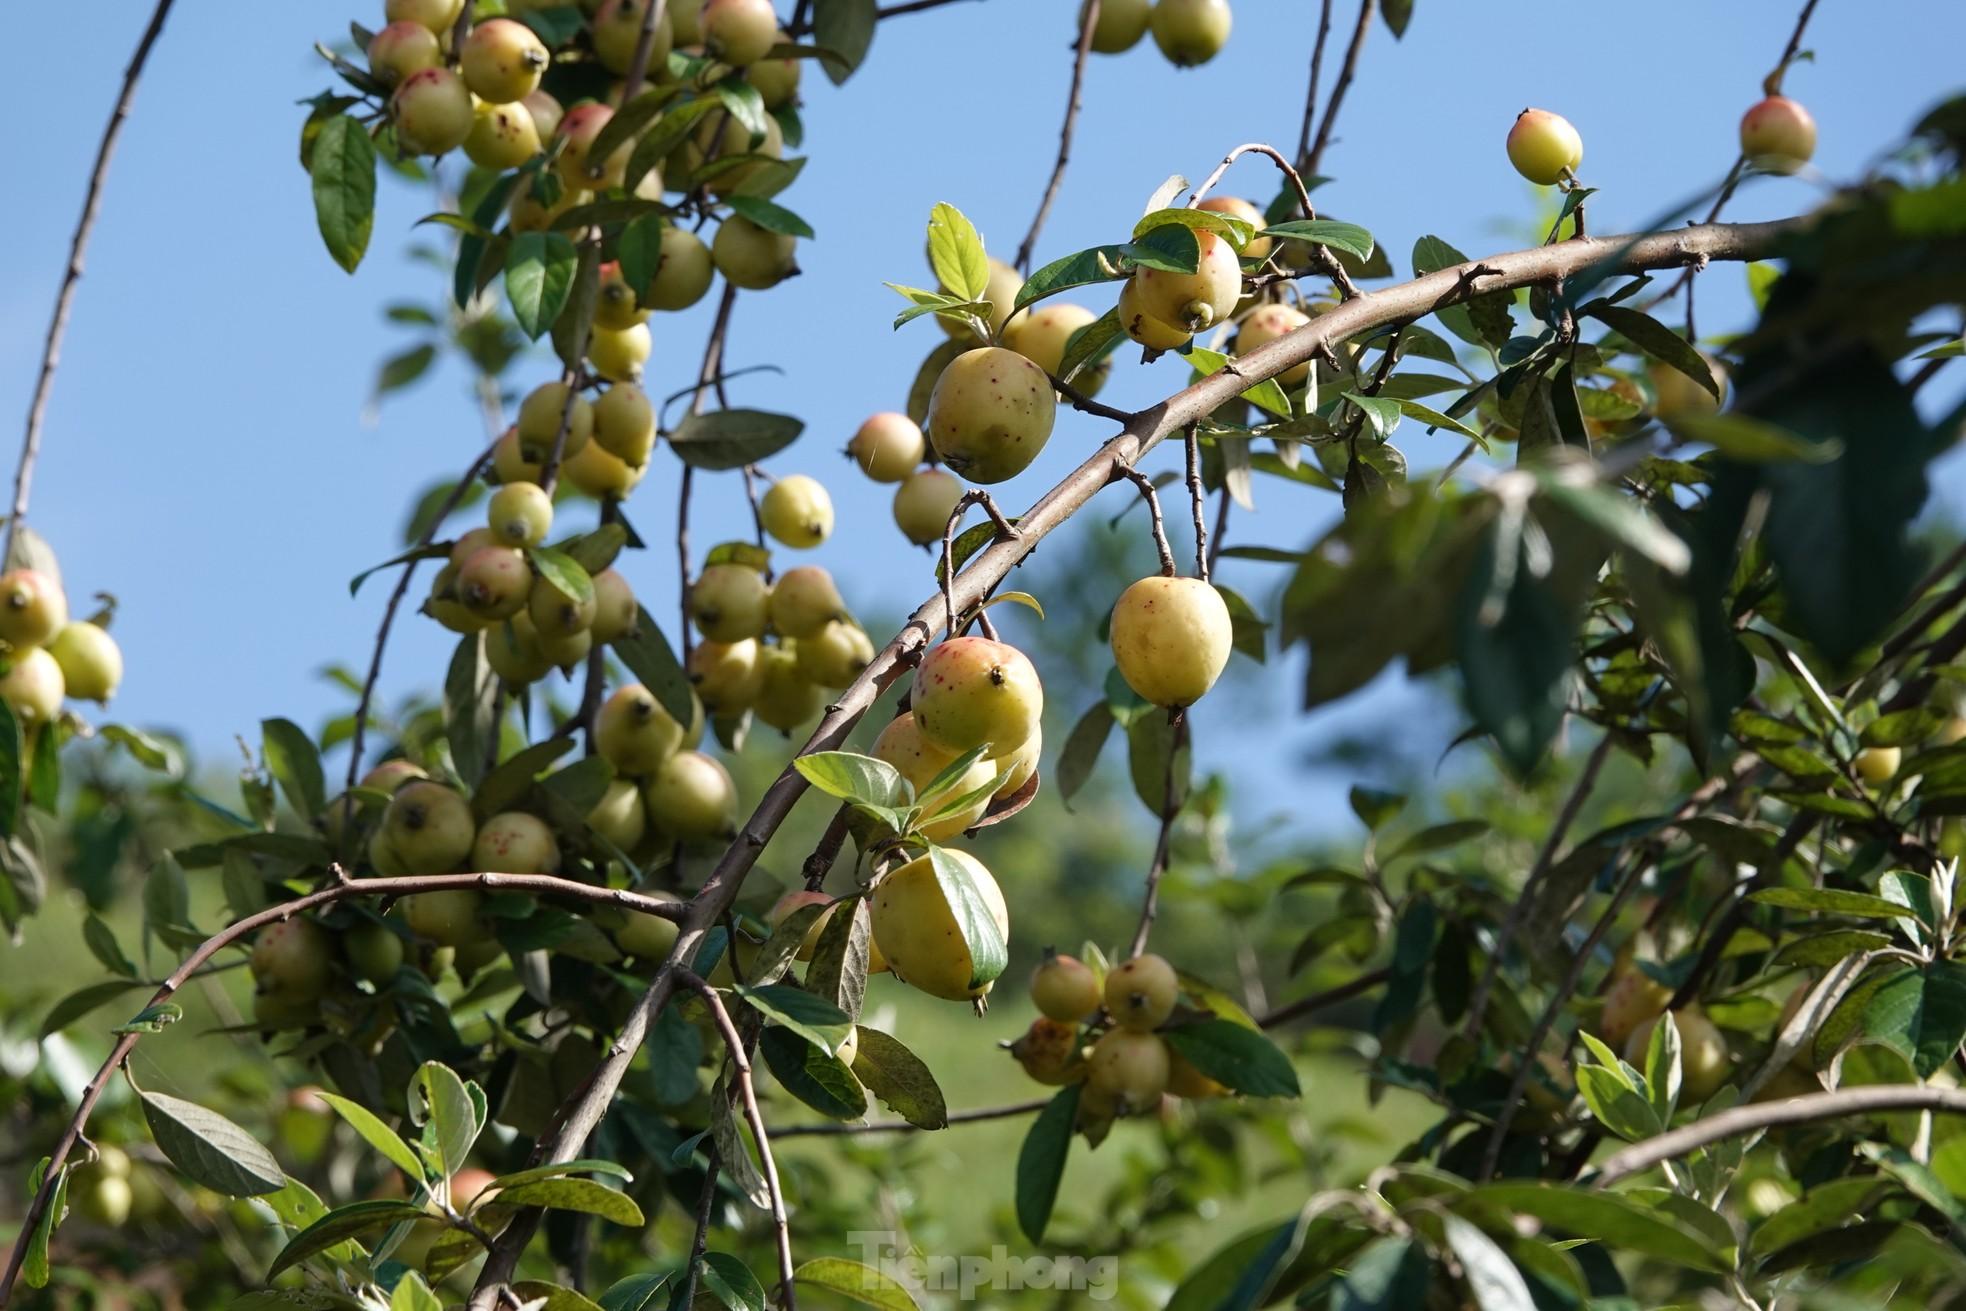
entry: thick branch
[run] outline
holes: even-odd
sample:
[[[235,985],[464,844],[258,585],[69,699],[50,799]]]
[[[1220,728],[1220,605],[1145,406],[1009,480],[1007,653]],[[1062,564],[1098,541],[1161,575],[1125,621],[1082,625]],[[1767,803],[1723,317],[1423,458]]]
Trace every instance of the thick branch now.
[[[69,257],[45,341],[40,370],[30,404],[21,454],[17,469],[11,513],[6,524],[4,549],[0,549],[0,559],[11,560],[15,531],[27,514],[33,473],[40,446],[45,414],[67,327],[75,291],[84,270],[85,253],[100,210],[101,194],[109,165],[132,105],[137,83],[174,0],[159,0],[125,71],[122,88],[103,133],[86,189],[84,206],[71,240]]]
[[[1033,252],[1045,221],[1059,191],[1067,168],[1077,118],[1081,108],[1083,80],[1094,32],[1100,16],[1101,0],[1086,0],[1082,14],[1065,115],[1061,129],[1058,150],[1052,171],[1029,229],[1017,250],[1014,264],[1020,273],[1028,275]]]

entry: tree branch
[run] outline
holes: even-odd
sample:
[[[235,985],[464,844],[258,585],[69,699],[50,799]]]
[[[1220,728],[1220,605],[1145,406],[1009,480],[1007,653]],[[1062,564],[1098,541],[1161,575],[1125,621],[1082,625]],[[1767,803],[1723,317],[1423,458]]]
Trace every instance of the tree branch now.
[[[12,561],[15,532],[27,515],[33,474],[40,447],[46,411],[77,286],[84,272],[86,250],[100,211],[101,196],[108,168],[131,108],[139,79],[174,1],[159,0],[124,73],[122,87],[102,135],[87,186],[83,208],[71,240],[69,258],[57,295],[28,415],[21,454],[17,468],[11,513],[6,522],[4,547],[0,547],[0,560]]]
[[[798,1136],[852,1136],[883,1133],[908,1133],[921,1131],[921,1127],[902,1120],[859,1123],[824,1122],[791,1126],[773,1130],[773,1134],[780,1139]],[[946,1116],[945,1127],[1011,1118],[1039,1111],[1050,1104],[1051,1098],[1039,1098],[1027,1101],[986,1108],[950,1113]]]
[[[1317,174],[1345,95],[1356,73],[1362,49],[1375,8],[1375,0],[1361,0],[1357,22],[1312,147],[1301,165],[1301,172],[1313,175]]]
[[[1162,507],[1153,481],[1132,465],[1115,467],[1113,473],[1114,481],[1125,480],[1133,483],[1146,503],[1150,517],[1151,532],[1158,556],[1160,572],[1163,577],[1175,577],[1177,571],[1171,546],[1166,535]]]
[[[1313,127],[1323,59],[1332,23],[1332,0],[1321,0],[1319,27],[1313,48],[1305,104],[1296,156],[1300,170],[1308,171]]]
[[[1066,110],[1060,134],[1058,150],[1052,171],[1029,229],[1017,250],[1014,262],[1019,273],[1028,275],[1033,252],[1045,221],[1059,191],[1067,168],[1077,118],[1081,108],[1083,80],[1093,36],[1100,14],[1102,0],[1085,0],[1075,54]]]
[[[1177,802],[1176,762],[1187,735],[1186,711],[1179,706],[1167,711],[1171,731],[1158,836],[1146,879],[1140,918],[1130,945],[1129,958],[1139,956],[1145,949],[1157,911],[1159,886],[1169,863],[1172,830],[1180,808]]]
[[[1269,1012],[1258,1019],[1259,1028],[1270,1029],[1292,1021],[1310,1012],[1346,1001],[1388,981],[1392,974],[1390,966],[1369,972],[1345,983],[1287,1004]]]

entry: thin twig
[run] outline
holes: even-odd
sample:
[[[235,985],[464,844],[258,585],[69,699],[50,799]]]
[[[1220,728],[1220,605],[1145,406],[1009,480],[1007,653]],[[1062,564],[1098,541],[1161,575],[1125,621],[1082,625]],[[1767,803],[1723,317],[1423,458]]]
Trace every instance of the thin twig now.
[[[1781,94],[1784,74],[1797,55],[1807,26],[1819,0],[1805,0],[1794,28],[1776,66],[1763,81],[1763,94],[1773,97]]]
[[[6,523],[4,547],[0,547],[0,560],[12,561],[15,532],[27,515],[34,468],[40,448],[46,411],[77,286],[84,272],[86,250],[99,214],[102,192],[109,165],[132,106],[138,81],[174,1],[159,0],[125,70],[121,90],[103,132],[86,189],[83,209],[71,239],[69,257],[55,303],[27,419],[24,439],[16,474],[12,508]]]
[[[1074,385],[1052,376],[1051,380],[1055,390],[1069,402],[1075,409],[1124,424],[1132,421],[1137,417],[1136,413],[1118,409],[1095,400],[1078,390]]]
[[[1174,556],[1166,534],[1162,510],[1157,491],[1151,479],[1131,465],[1115,466],[1112,472],[1113,481],[1124,480],[1132,482],[1146,502],[1150,517],[1151,532],[1159,559],[1161,575],[1165,577],[1174,577],[1177,573]]]
[[[657,31],[667,25],[667,0],[653,0],[645,10],[628,71],[623,80],[618,104],[624,108],[642,89],[653,53]],[[688,3],[692,0],[678,0],[682,3]],[[474,6],[466,4],[467,11]]]
[[[962,494],[946,521],[943,537],[942,562],[939,579],[945,607],[946,635],[951,638],[956,635],[960,613],[953,601],[954,580],[957,572],[953,549],[956,530],[970,506],[981,506],[997,530],[997,540],[1015,539],[1019,534],[1017,527],[1005,516],[987,491],[973,487]]]
[[[1260,154],[1270,159],[1283,174],[1297,195],[1299,206],[1305,219],[1315,219],[1316,212],[1301,174],[1280,152],[1263,143],[1245,143],[1232,150],[1191,194],[1189,207],[1196,207],[1235,161],[1245,154]],[[1350,300],[1361,293],[1336,257],[1326,245],[1312,244],[1312,264],[1316,271],[1330,277],[1343,299]]]
[[[1321,0],[1319,28],[1312,51],[1308,85],[1297,153],[1298,168],[1302,171],[1309,172],[1310,147],[1323,59],[1332,23],[1332,0]]]
[[[709,1227],[714,1213],[718,1179],[720,1172],[720,1157],[713,1142],[707,1149],[704,1184],[699,1199],[696,1221],[689,1259],[686,1267],[684,1288],[678,1305],[688,1308],[694,1307],[699,1267],[707,1249]]]
[[[1346,93],[1356,73],[1363,44],[1370,26],[1375,7],[1375,0],[1362,0],[1356,25],[1312,147],[1303,160],[1302,172],[1317,175],[1325,151],[1331,141],[1333,129]]]
[[[1267,1029],[1290,1022],[1308,1013],[1346,1001],[1388,981],[1393,974],[1389,966],[1369,972],[1346,983],[1286,1004],[1262,1016],[1258,1021],[1259,1027]]]
[[[1028,275],[1035,246],[1049,212],[1061,187],[1068,164],[1076,122],[1081,107],[1083,80],[1094,33],[1101,12],[1101,0],[1084,0],[1067,104],[1054,165],[1029,229],[1017,250],[1014,262],[1019,273]]]
[[[1168,712],[1170,737],[1158,836],[1146,879],[1140,918],[1130,945],[1129,958],[1139,956],[1145,949],[1157,912],[1159,887],[1169,862],[1172,831],[1178,813],[1177,762],[1187,734],[1187,721],[1184,707],[1173,707]]]
[[[1195,538],[1195,561],[1196,575],[1203,583],[1210,580],[1210,557],[1208,549],[1205,507],[1205,492],[1201,481],[1197,425],[1189,425],[1185,431],[1186,483],[1190,497]]]
[[[908,1133],[921,1131],[922,1127],[905,1121],[885,1120],[865,1123],[822,1122],[789,1126],[772,1130],[773,1136],[780,1139],[799,1136],[851,1136],[885,1133]],[[947,1127],[1012,1118],[1040,1111],[1050,1104],[1051,1098],[1040,1098],[1021,1102],[947,1114],[944,1122]]]
[[[684,463],[678,482],[678,504],[676,526],[676,548],[679,583],[680,626],[679,639],[682,660],[686,666],[693,650],[690,597],[691,576],[689,540],[689,514],[693,489],[693,466]]]
[[[1218,564],[1226,539],[1226,530],[1231,511],[1232,495],[1226,479],[1218,493],[1215,525],[1207,553],[1208,574],[1212,575]]]

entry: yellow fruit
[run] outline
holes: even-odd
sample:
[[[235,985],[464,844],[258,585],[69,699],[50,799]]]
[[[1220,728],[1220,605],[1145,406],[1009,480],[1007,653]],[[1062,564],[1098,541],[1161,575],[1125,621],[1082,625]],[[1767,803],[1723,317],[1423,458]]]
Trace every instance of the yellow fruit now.
[[[758,61],[778,42],[779,23],[771,0],[706,0],[699,13],[699,25],[705,50],[712,58],[736,68],[746,67]]]
[[[1096,321],[1097,317],[1090,309],[1068,303],[1052,303],[1025,310],[1007,324],[1003,332],[1003,346],[1024,356],[1052,376],[1061,376],[1063,359],[1071,337],[1080,329]],[[1096,368],[1081,372],[1072,384],[1075,390],[1087,396],[1097,395],[1110,373],[1109,364],[1103,361]]]
[[[610,782],[602,798],[587,814],[586,822],[595,833],[624,852],[633,851],[644,837],[647,823],[646,807],[640,790],[631,780],[617,779]]]
[[[703,636],[710,641],[728,643],[761,636],[766,626],[770,587],[762,573],[748,565],[736,563],[721,563],[706,566],[689,590],[688,605],[690,616]]]
[[[536,90],[524,98],[521,102],[533,120],[538,138],[543,143],[555,135],[564,116],[564,109],[556,98],[542,90]]]
[[[795,653],[785,645],[763,647],[760,651],[758,692],[752,704],[753,713],[759,721],[788,735],[818,716],[827,701],[824,690],[807,680],[799,668]]]
[[[606,391],[593,406],[593,438],[602,448],[630,466],[639,467],[647,464],[656,440],[656,426],[653,406],[643,389],[631,383],[617,383]]]
[[[794,889],[782,895],[767,913],[766,920],[774,930],[795,912],[808,905],[830,906],[835,900],[824,892],[804,889]],[[812,960],[817,944],[831,914],[830,909],[815,918],[803,937],[796,955],[797,961],[806,962]]]
[[[999,759],[1012,755],[1039,729],[1044,695],[1037,674],[1027,657],[1015,648],[987,638],[966,636],[944,641],[925,656],[916,673],[912,706],[921,733],[929,740],[957,754],[986,745],[988,758]]]
[[[1859,750],[1853,760],[1853,767],[1862,780],[1873,787],[1882,787],[1896,775],[1902,762],[1902,748],[1894,747],[1872,747]]]
[[[1147,31],[1152,11],[1152,0],[1102,0],[1090,47],[1093,51],[1104,54],[1121,53],[1133,47]],[[1081,24],[1084,9],[1081,5]]]
[[[1198,267],[1192,275],[1150,268],[1137,268],[1129,282],[1134,297],[1133,305],[1139,312],[1160,323],[1191,332],[1199,331],[1226,320],[1233,312],[1241,296],[1242,272],[1234,247],[1218,233],[1202,230],[1195,232],[1200,248]]]
[[[621,77],[630,71],[642,33],[650,0],[607,0],[593,13],[592,38],[597,58],[609,72]],[[689,0],[674,0],[665,5],[663,18],[656,24],[646,71],[652,81],[665,68],[672,43],[671,14],[687,7]]]
[[[406,78],[424,70],[441,66],[443,62],[442,50],[436,34],[420,23],[398,22],[386,25],[371,37],[366,53],[370,73],[385,86],[394,87]]]
[[[606,160],[589,159],[591,144],[614,115],[611,106],[594,102],[584,102],[566,110],[558,126],[557,136],[563,144],[557,159],[557,167],[569,190],[599,189],[622,186],[630,151],[630,143],[621,144]]]
[[[479,830],[472,849],[470,863],[475,871],[552,874],[559,869],[560,851],[552,830],[535,816],[522,812],[506,812],[490,817]]]
[[[893,766],[911,786],[916,797],[962,753],[948,751],[923,737],[912,712],[904,712],[891,721],[877,738],[868,754]],[[982,818],[991,799],[987,796],[946,816],[922,824],[920,832],[930,840],[940,842],[955,837]],[[986,759],[979,759],[967,769],[960,780],[948,791],[926,807],[932,812],[990,783],[997,775],[996,767]]]
[[[730,283],[742,289],[761,290],[775,285],[797,271],[795,256],[795,240],[792,236],[773,232],[734,214],[720,224],[712,242],[711,255],[714,265]]]
[[[586,446],[594,428],[593,408],[584,396],[574,393],[571,412],[567,407],[568,392],[565,384],[557,380],[545,383],[532,390],[520,403],[515,429],[522,453],[529,460],[542,461],[549,455],[565,421],[566,429],[562,457],[572,456]]]
[[[429,874],[461,871],[472,849],[476,828],[468,801],[453,789],[431,780],[406,783],[393,794],[376,836],[390,847],[411,874]]]
[[[488,507],[488,525],[494,537],[503,545],[514,548],[535,546],[544,541],[552,526],[553,512],[551,497],[537,484],[521,482],[504,485],[491,495]]]
[[[570,484],[582,492],[597,499],[624,499],[640,481],[647,471],[648,465],[632,466],[601,447],[598,442],[590,442],[577,453],[567,457],[560,470]]]
[[[1192,1100],[1202,1100],[1222,1096],[1230,1092],[1227,1087],[1201,1072],[1171,1047],[1169,1051],[1170,1070],[1167,1092],[1175,1096]]]
[[[423,26],[441,38],[448,38],[462,11],[465,0],[386,0],[385,16],[389,22],[413,22]]]
[[[1012,755],[997,762],[1003,773],[1003,781],[992,798],[993,802],[1009,799],[1023,788],[1039,766],[1042,749],[1042,728],[1034,731],[1030,739]]]
[[[1635,968],[1626,966],[1614,979],[1605,993],[1599,1021],[1592,1033],[1614,1049],[1621,1047],[1641,1024],[1662,1013],[1673,991]]]
[[[1259,306],[1239,323],[1234,342],[1234,354],[1240,357],[1307,324],[1311,317],[1290,306],[1275,303]],[[1280,385],[1291,387],[1302,385],[1309,377],[1310,361],[1305,361],[1275,376]]]
[[[683,746],[684,730],[646,688],[637,683],[617,690],[596,713],[595,742],[597,751],[622,775],[641,776],[654,774],[667,759]]]
[[[670,224],[662,227],[657,269],[641,301],[650,308],[673,311],[685,309],[702,299],[713,279],[714,269],[710,249],[693,231]]]
[[[727,837],[735,832],[737,820],[737,798],[735,786],[725,768],[716,759],[692,749],[674,752],[644,786],[644,801],[650,821],[668,837],[685,841]]]
[[[0,698],[10,706],[24,729],[31,730],[53,720],[59,713],[64,691],[63,671],[54,656],[43,648],[19,648],[1,658],[9,663],[9,669],[0,678]]]
[[[530,595],[533,579],[525,558],[518,550],[495,546],[477,549],[460,565],[455,585],[459,602],[476,617],[487,622],[510,618],[524,607]]]
[[[1227,0],[1157,0],[1150,17],[1150,28],[1156,44],[1167,58],[1178,67],[1196,66],[1212,59],[1226,44],[1232,25],[1232,16]]]
[[[594,324],[613,330],[621,330],[645,321],[649,316],[649,312],[640,308],[634,290],[628,284],[622,273],[618,262],[611,261],[600,266],[594,315]]]
[[[406,922],[413,932],[442,946],[457,947],[476,942],[486,936],[487,930],[478,913],[482,902],[481,894],[476,889],[446,889],[406,896],[399,905]]]
[[[475,118],[471,95],[461,79],[444,67],[430,67],[408,76],[397,88],[390,101],[398,144],[411,155],[441,155],[463,144],[471,132]]]
[[[831,533],[834,522],[834,512],[830,497],[823,485],[807,475],[794,474],[778,479],[768,488],[761,500],[760,517],[766,532],[776,540],[795,549],[810,549],[824,542]]]
[[[815,635],[828,623],[846,617],[845,605],[829,572],[819,566],[800,566],[784,572],[773,585],[768,606],[771,627],[782,636],[800,640]]]
[[[846,688],[861,674],[874,657],[875,652],[871,640],[863,630],[851,622],[836,620],[827,623],[817,632],[797,641],[795,653],[800,675],[817,687],[838,690]]]
[[[1261,211],[1249,201],[1238,197],[1217,195],[1205,199],[1195,207],[1201,210],[1225,214],[1243,220],[1259,232],[1268,226]],[[1259,260],[1266,258],[1272,250],[1275,238],[1256,237],[1243,247],[1241,254],[1245,258]]]
[[[428,778],[427,772],[409,760],[396,758],[381,762],[364,775],[359,784],[363,788],[392,794],[407,782]]]
[[[1583,151],[1582,138],[1566,118],[1544,110],[1530,108],[1521,112],[1509,132],[1506,143],[1507,156],[1519,173],[1532,182],[1542,185],[1554,184],[1580,166]]]
[[[1135,582],[1118,599],[1111,618],[1111,643],[1117,665],[1129,686],[1146,700],[1164,707],[1189,706],[1206,694],[1224,669],[1232,648],[1232,625],[1227,606],[1212,586],[1198,579],[1154,575]]]
[[[692,683],[708,714],[721,718],[739,715],[751,707],[758,695],[762,676],[759,644],[752,638],[732,643],[701,642],[692,650],[687,667]]]
[[[745,70],[745,78],[759,93],[767,110],[776,109],[795,101],[801,75],[801,62],[794,57],[774,59],[761,59]],[[775,39],[775,44],[790,44],[790,39],[781,31]]]
[[[652,336],[646,324],[636,324],[618,331],[597,327],[592,331],[586,356],[600,377],[616,383],[634,383],[641,377],[642,368],[652,353]]]
[[[595,642],[608,643],[636,631],[639,618],[639,606],[631,587],[622,575],[611,568],[593,576],[596,601],[594,618],[589,630]]]
[[[531,113],[524,104],[495,104],[487,102],[475,106],[472,129],[462,144],[466,157],[481,167],[502,171],[519,167],[541,151],[541,137]]]
[[[1055,394],[1046,372],[1020,354],[1000,347],[984,347],[965,352],[949,363],[935,383],[928,406],[926,432],[938,455],[952,470],[973,482],[989,484],[1006,480],[1027,468],[1047,444],[1055,419]]]
[[[876,885],[871,912],[873,935],[889,968],[902,981],[933,996],[963,1001],[988,993],[995,979],[977,970],[954,913],[936,875],[929,856],[921,856],[889,874]],[[962,866],[1001,938],[1008,941],[1008,914],[999,887],[987,869],[969,853],[945,848],[946,854]]]
[[[1087,1072],[1087,1091],[1111,1106],[1117,1115],[1137,1114],[1157,1107],[1172,1075],[1167,1044],[1155,1034],[1115,1028],[1102,1036],[1092,1049]]]
[[[106,704],[111,699],[123,676],[123,661],[119,647],[104,629],[93,623],[78,621],[66,624],[46,648],[60,669],[67,697]]]
[[[536,34],[524,24],[507,18],[490,18],[474,25],[462,45],[459,60],[462,76],[470,91],[483,100],[497,105],[520,101],[537,89],[550,60],[549,51]]]
[[[1029,984],[1033,1002],[1042,1015],[1054,1021],[1078,1021],[1091,1014],[1101,1003],[1103,995],[1099,980],[1092,969],[1074,957],[1048,950],[1044,959],[1034,970]]]
[[[14,569],[0,576],[0,640],[15,648],[45,645],[67,625],[69,612],[64,593],[58,583],[41,573],[28,569]]]
[[[593,624],[598,608],[597,598],[591,595],[583,601],[567,595],[542,575],[535,582],[529,596],[526,614],[543,648],[551,655],[566,649],[576,638],[585,636]],[[551,662],[562,666],[566,660],[556,659]]]
[[[1812,116],[1801,104],[1786,97],[1777,95],[1768,97],[1751,106],[1742,119],[1739,128],[1741,153],[1761,168],[1771,172],[1792,173],[1813,156],[1817,140],[1817,128]]]
[[[500,679],[510,687],[522,687],[545,677],[554,666],[529,615],[522,611],[489,628],[486,634],[485,653],[487,662]]]
[[[1147,952],[1115,966],[1105,977],[1104,997],[1107,1010],[1121,1027],[1141,1032],[1154,1030],[1170,1016],[1178,999],[1180,987],[1177,974],[1163,957]]]
[[[1188,341],[1193,333],[1157,319],[1144,310],[1134,281],[1130,280],[1123,285],[1119,298],[1117,314],[1123,329],[1131,339],[1151,350],[1162,351],[1177,349]]]
[[[919,545],[939,541],[944,535],[948,519],[966,491],[962,481],[942,469],[928,468],[909,474],[897,489],[892,504],[896,523],[908,540]]]
[[[269,926],[257,935],[247,963],[259,990],[281,993],[295,1000],[315,999],[324,992],[333,978],[334,944],[328,932],[312,920],[296,917]]]
[[[536,457],[527,451],[520,440],[517,427],[512,425],[499,439],[494,448],[492,467],[494,478],[500,484],[523,481],[538,482],[543,475],[543,455]]]

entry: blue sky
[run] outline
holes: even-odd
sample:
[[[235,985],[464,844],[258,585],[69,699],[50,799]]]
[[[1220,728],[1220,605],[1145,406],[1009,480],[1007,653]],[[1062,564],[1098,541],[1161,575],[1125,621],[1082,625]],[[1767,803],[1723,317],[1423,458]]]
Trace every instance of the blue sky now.
[[[394,553],[410,496],[466,463],[485,439],[462,370],[442,372],[363,419],[375,364],[405,341],[379,314],[387,301],[441,294],[435,275],[402,255],[427,194],[387,182],[368,263],[351,279],[321,249],[295,148],[303,98],[331,84],[309,44],[377,20],[376,5],[234,3],[179,5],[154,55],[114,168],[48,419],[31,520],[60,552],[72,597],[113,590],[130,672],[113,717],[183,731],[208,760],[273,713],[313,726],[346,702],[313,672],[328,661],[363,664],[387,585],[348,598],[349,575]],[[806,77],[807,172],[783,199],[818,230],[793,283],[739,302],[728,361],[784,368],[737,383],[732,402],[802,414],[809,433],[770,468],[825,477],[844,528],[817,553],[861,610],[911,605],[932,586],[926,558],[895,550],[884,490],[856,477],[835,453],[866,413],[897,407],[937,330],[925,323],[891,333],[897,302],[881,280],[923,282],[922,225],[936,200],[957,204],[1006,258],[1022,236],[1050,166],[1069,71],[1072,6],[1061,0],[980,0],[885,23],[863,71],[844,89]],[[1525,104],[1564,112],[1583,132],[1595,230],[1624,230],[1718,179],[1734,157],[1734,125],[1789,33],[1794,5],[1686,0],[1549,7],[1423,0],[1402,43],[1376,22],[1326,162],[1322,207],[1373,231],[1403,270],[1415,237],[1434,232],[1473,255],[1517,247],[1538,199],[1506,166],[1502,137]],[[1294,148],[1317,9],[1309,0],[1239,0],[1229,49],[1201,70],[1174,70],[1146,43],[1123,57],[1093,57],[1073,163],[1039,250],[1039,261],[1117,237],[1170,172],[1200,179],[1231,146],[1254,139]],[[24,416],[49,309],[97,137],[149,3],[28,6],[11,16],[17,67],[15,103],[35,107],[10,148],[14,195],[0,252],[0,415]],[[1818,162],[1831,178],[1851,177],[1941,94],[1958,89],[1966,5],[1930,0],[1893,11],[1824,0],[1787,89],[1812,107],[1822,131]],[[1258,671],[1239,661],[1242,715],[1257,715],[1286,763],[1343,729],[1372,730],[1420,705],[1394,678],[1330,712],[1296,719],[1296,659]],[[663,455],[628,509],[657,547],[628,569],[657,615],[674,614],[674,462]],[[1335,511],[1334,499],[1259,487],[1258,513],[1235,516],[1233,540],[1299,546]],[[997,496],[1014,510],[1030,502],[1108,433],[1105,422],[1063,410],[1049,450]],[[386,695],[438,684],[452,638],[413,616],[401,626],[383,680]],[[657,320],[650,389],[661,395],[692,378],[709,318],[706,305]],[[735,534],[740,495],[733,476],[698,480],[696,549]],[[1103,399],[1134,407],[1178,389],[1186,366],[1122,364]],[[1738,324],[1747,304],[1740,272],[1723,267],[1703,279],[1701,326],[1712,333]],[[1810,205],[1810,183],[1783,179],[1754,186],[1730,205],[1729,218],[1775,217]],[[1300,791],[1273,780],[1250,804],[1323,816],[1342,808],[1342,787]],[[1236,165],[1224,189],[1267,199],[1274,177],[1254,158]],[[1966,482],[1949,458],[1931,513],[1960,518]],[[1226,579],[1261,599],[1280,581],[1272,567],[1231,564]],[[1407,435],[1416,470],[1451,456],[1446,439]],[[1203,726],[1201,763],[1226,764],[1237,744]],[[1354,9],[1340,3],[1326,89]],[[544,352],[515,375],[528,386],[553,370]],[[1458,726],[1430,721],[1419,730],[1442,741]]]

